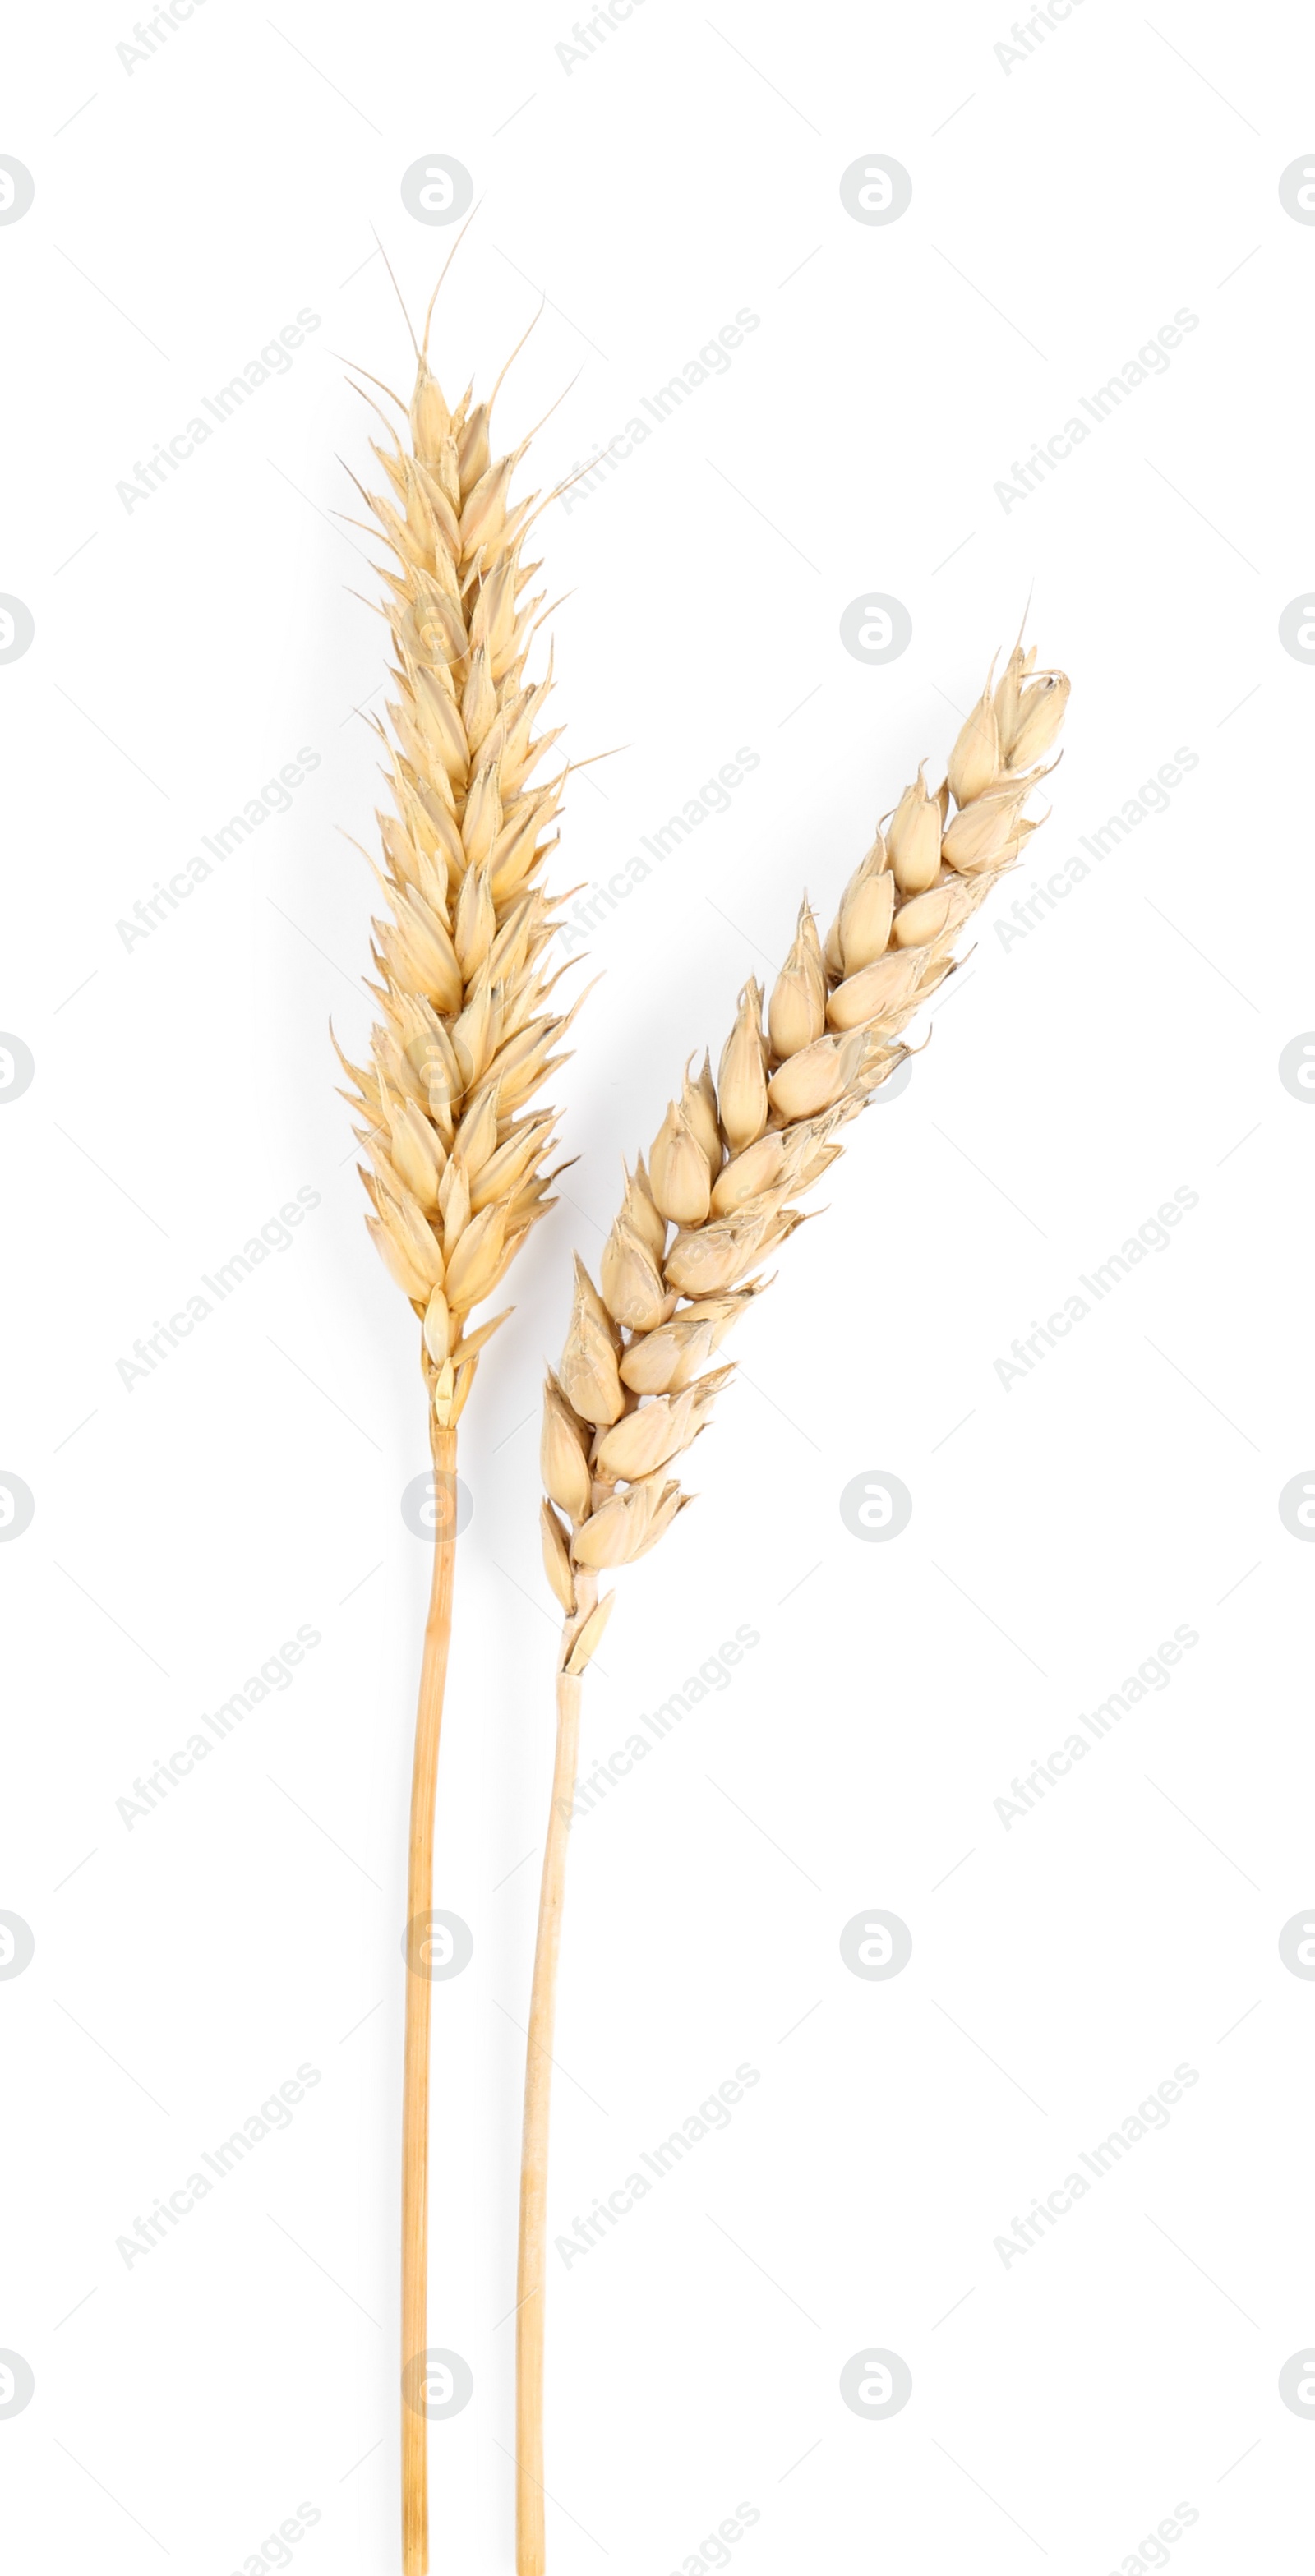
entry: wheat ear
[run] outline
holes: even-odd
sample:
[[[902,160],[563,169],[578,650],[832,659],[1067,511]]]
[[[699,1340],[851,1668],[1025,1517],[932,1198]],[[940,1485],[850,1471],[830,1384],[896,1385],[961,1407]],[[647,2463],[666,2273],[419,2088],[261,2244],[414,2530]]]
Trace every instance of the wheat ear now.
[[[555,1111],[528,1105],[561,1056],[554,1052],[574,1013],[555,1011],[543,956],[557,923],[541,878],[566,773],[534,786],[531,773],[557,736],[535,731],[552,680],[526,681],[527,655],[544,596],[526,597],[537,567],[519,560],[537,494],[513,503],[509,486],[524,449],[493,457],[489,402],[448,404],[421,350],[409,410],[394,396],[410,436],[372,445],[391,492],[364,496],[394,557],[381,571],[395,662],[389,733],[379,724],[395,813],[379,813],[386,917],[373,921],[378,1010],[368,1070],[345,1063],[371,1168],[363,1171],[372,1237],[417,1316],[435,1476],[436,1536],[415,1738],[409,1854],[402,2217],[402,2480],[404,2576],[424,2576],[429,2564],[425,2395],[431,1910],[436,1772],[452,1606],[457,1428],[484,1347],[510,1310],[474,1327],[470,1315],[496,1289],[531,1228],[547,1210]]]
[[[701,1432],[732,1369],[704,1367],[765,1281],[750,1274],[804,1220],[790,1199],[817,1181],[842,1150],[838,1134],[910,1051],[899,1040],[911,1017],[954,969],[953,942],[1035,828],[1022,809],[1061,726],[1070,684],[1061,672],[1039,672],[1019,641],[997,686],[993,671],[956,741],[942,788],[929,794],[920,771],[850,879],[824,943],[805,898],[792,949],[766,1003],[756,980],[745,985],[714,1083],[709,1058],[670,1104],[647,1161],[639,1157],[602,1255],[598,1287],[577,1259],[570,1327],[558,1372],[547,1379],[542,1438],[544,1563],[565,1617],[557,1682],[558,1742],[543,1873],[526,2072],[518,2295],[518,2576],[544,2576],[543,2461],[544,2262],[551,2055],[567,1835],[574,1792],[582,1675],[601,1638],[616,1596],[597,1592],[600,1573],[637,1560],[654,1547],[688,1500],[668,1468]]]

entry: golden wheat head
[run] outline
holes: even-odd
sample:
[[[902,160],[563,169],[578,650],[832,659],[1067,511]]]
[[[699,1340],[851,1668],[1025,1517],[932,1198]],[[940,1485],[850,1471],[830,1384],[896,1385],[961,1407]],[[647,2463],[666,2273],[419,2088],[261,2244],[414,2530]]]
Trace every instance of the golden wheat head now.
[[[824,942],[805,898],[792,948],[766,1002],[756,979],[745,984],[714,1082],[710,1060],[685,1077],[645,1160],[638,1159],[602,1255],[597,1286],[577,1260],[570,1326],[558,1371],[548,1376],[541,1441],[545,1571],[566,1616],[563,1670],[579,1675],[599,1641],[615,1596],[597,1597],[597,1575],[646,1555],[688,1500],[669,1468],[702,1430],[732,1369],[705,1367],[763,1284],[755,1268],[805,1220],[791,1201],[819,1179],[841,1152],[840,1132],[908,1053],[900,1032],[955,967],[954,940],[1037,826],[1022,810],[1062,724],[1070,683],[1060,671],[1038,671],[1019,643],[996,686],[993,673],[959,733],[940,791],[928,792],[920,769],[850,879]]]
[[[470,1312],[496,1289],[531,1228],[547,1210],[555,1111],[528,1105],[560,1061],[554,1050],[575,1013],[553,1011],[544,955],[557,923],[541,880],[567,772],[535,785],[532,774],[558,735],[535,730],[551,686],[551,668],[533,685],[525,670],[544,595],[527,596],[539,566],[519,559],[539,494],[512,501],[511,483],[529,442],[498,456],[491,450],[491,401],[474,403],[470,388],[452,409],[421,351],[404,438],[371,444],[391,490],[364,496],[393,557],[380,568],[394,657],[388,731],[378,723],[395,812],[378,814],[385,865],[376,871],[387,912],[373,923],[378,1010],[368,1069],[345,1064],[371,1168],[361,1173],[372,1206],[366,1222],[389,1269],[422,1321],[422,1362],[437,1424],[454,1426],[469,1395],[479,1352],[511,1309],[471,1330]]]

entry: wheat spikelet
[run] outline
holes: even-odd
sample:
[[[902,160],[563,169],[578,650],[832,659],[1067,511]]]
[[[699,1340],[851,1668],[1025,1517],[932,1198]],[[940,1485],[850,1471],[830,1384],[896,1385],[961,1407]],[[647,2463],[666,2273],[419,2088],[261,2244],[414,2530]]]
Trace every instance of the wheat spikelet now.
[[[558,1681],[559,1741],[545,1864],[527,2067],[519,2296],[518,2576],[543,2576],[542,2427],[543,2267],[550,2053],[567,1824],[573,1795],[581,1677],[600,1640],[616,1596],[598,1594],[599,1575],[643,1557],[659,1542],[688,1501],[672,1466],[703,1430],[732,1368],[706,1366],[765,1282],[758,1267],[805,1219],[793,1203],[842,1153],[841,1133],[909,1052],[901,1032],[955,968],[954,941],[1038,825],[1022,811],[1062,724],[1070,683],[1059,671],[1037,672],[1019,640],[997,686],[992,672],[956,740],[941,789],[929,793],[921,769],[852,875],[824,941],[805,898],[791,950],[766,1002],[756,979],[745,983],[714,1081],[710,1059],[686,1074],[645,1159],[638,1158],[601,1258],[598,1286],[577,1259],[568,1339],[545,1394],[541,1451],[544,1570],[565,1615]]]
[[[448,403],[427,362],[427,330],[409,407],[397,402],[410,435],[371,443],[390,489],[364,497],[392,553],[381,572],[393,655],[390,733],[379,724],[394,812],[380,813],[382,916],[373,922],[378,1017],[367,1068],[348,1064],[373,1239],[417,1317],[435,1475],[436,1539],[416,1728],[409,1862],[403,2145],[402,2510],[404,2576],[423,2576],[429,2562],[425,2399],[430,1969],[435,1787],[454,1573],[456,1429],[486,1345],[510,1309],[476,1325],[471,1314],[495,1292],[531,1229],[548,1210],[555,1112],[532,1106],[574,1012],[557,1010],[544,954],[557,924],[542,879],[567,772],[536,783],[535,771],[558,736],[538,728],[552,679],[528,680],[527,659],[544,600],[530,591],[539,566],[520,561],[539,495],[513,500],[510,484],[529,441],[498,457],[491,448],[491,401]]]

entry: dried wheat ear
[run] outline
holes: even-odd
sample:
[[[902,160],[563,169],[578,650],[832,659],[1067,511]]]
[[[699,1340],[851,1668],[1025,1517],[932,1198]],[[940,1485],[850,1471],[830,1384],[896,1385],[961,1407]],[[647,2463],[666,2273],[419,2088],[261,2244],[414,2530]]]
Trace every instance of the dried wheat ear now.
[[[557,922],[542,880],[567,772],[536,785],[535,772],[557,735],[537,730],[552,679],[528,680],[527,658],[544,603],[521,556],[539,495],[512,500],[511,480],[529,442],[495,458],[490,447],[491,402],[448,404],[420,349],[410,407],[391,395],[410,433],[373,446],[389,490],[364,496],[393,558],[379,569],[393,653],[389,730],[377,723],[395,812],[380,812],[382,914],[372,924],[378,1019],[368,1068],[348,1064],[373,1239],[419,1320],[437,1520],[416,1722],[408,1861],[402,2189],[402,2564],[405,2576],[424,2576],[429,2563],[427,2419],[414,2394],[426,2371],[429,2240],[429,2054],[432,1992],[425,1946],[433,1899],[435,1792],[453,1602],[457,1428],[483,1349],[510,1309],[474,1326],[471,1312],[495,1291],[529,1231],[547,1209],[555,1113],[530,1104],[562,1056],[555,1052],[573,1014],[552,1007],[557,978],[544,961]]]
[[[921,768],[851,877],[825,941],[805,900],[791,950],[766,1002],[756,979],[745,984],[714,1082],[710,1060],[686,1075],[645,1160],[639,1157],[602,1255],[597,1286],[578,1260],[569,1330],[558,1371],[547,1380],[542,1440],[544,1562],[566,1620],[562,1669],[581,1674],[600,1639],[615,1596],[597,1600],[597,1574],[637,1560],[655,1546],[688,1500],[670,1467],[704,1427],[732,1368],[705,1368],[764,1281],[751,1273],[805,1220],[793,1203],[841,1154],[840,1132],[908,1053],[900,1032],[954,969],[953,942],[1037,826],[1022,810],[1062,725],[1070,684],[1060,671],[1039,671],[1020,645],[965,719],[939,790],[928,792]]]
[[[804,901],[792,949],[766,1003],[756,980],[746,985],[714,1079],[709,1058],[670,1104],[647,1160],[638,1159],[602,1256],[598,1285],[577,1261],[569,1332],[557,1374],[548,1377],[542,1428],[543,1544],[547,1576],[565,1614],[556,1683],[558,1725],[527,2039],[517,2311],[517,2576],[545,2576],[544,2481],[545,2264],[552,2050],[568,1831],[576,1778],[583,1673],[604,1631],[616,1594],[598,1595],[600,1574],[643,1557],[662,1537],[688,1499],[670,1468],[703,1429],[731,1369],[706,1366],[764,1281],[755,1269],[804,1220],[793,1202],[841,1153],[840,1133],[908,1053],[900,1033],[954,968],[953,941],[1035,828],[1022,809],[1061,726],[1070,684],[1059,671],[1037,672],[1020,644],[964,722],[939,791],[928,793],[921,769],[850,879],[824,942]]]
[[[379,1010],[368,1069],[345,1063],[371,1169],[361,1172],[372,1207],[366,1222],[390,1271],[422,1321],[422,1362],[437,1425],[454,1426],[468,1398],[479,1355],[510,1309],[471,1329],[470,1312],[495,1291],[531,1228],[546,1213],[556,1112],[528,1106],[562,1057],[554,1052],[575,1013],[551,1007],[557,976],[544,963],[557,918],[541,881],[567,771],[536,785],[532,774],[559,736],[536,730],[553,678],[528,683],[525,664],[544,598],[528,595],[539,566],[520,562],[539,494],[511,502],[510,483],[529,441],[494,459],[490,446],[490,402],[448,404],[422,356],[409,409],[410,446],[371,444],[391,489],[364,496],[396,559],[380,569],[394,657],[388,731],[378,723],[395,812],[378,814],[385,866],[376,873],[387,913],[372,924]]]

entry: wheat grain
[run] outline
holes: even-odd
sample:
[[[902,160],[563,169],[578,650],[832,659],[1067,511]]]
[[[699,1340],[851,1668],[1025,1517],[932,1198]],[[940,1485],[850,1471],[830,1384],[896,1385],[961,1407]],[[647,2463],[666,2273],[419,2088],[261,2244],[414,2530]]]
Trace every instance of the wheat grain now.
[[[647,1161],[638,1158],[593,1281],[577,1259],[569,1331],[557,1373],[548,1375],[542,1438],[544,1564],[565,1619],[558,1678],[559,1744],[546,1851],[527,2063],[518,2322],[518,2576],[544,2576],[542,2372],[548,2110],[555,1975],[582,1674],[608,1620],[614,1595],[597,1596],[600,1572],[637,1561],[657,1544],[689,1500],[670,1467],[700,1434],[732,1369],[705,1366],[764,1285],[757,1266],[805,1220],[791,1201],[819,1179],[841,1153],[840,1133],[908,1054],[901,1032],[954,969],[953,942],[1037,826],[1022,810],[1062,724],[1070,683],[1059,671],[1037,672],[1020,642],[961,727],[940,790],[928,792],[921,768],[851,877],[824,942],[805,898],[792,947],[766,1005],[756,979],[745,984],[714,1082],[709,1058],[670,1104]]]
[[[380,572],[394,658],[388,731],[377,722],[395,812],[378,814],[385,867],[375,870],[386,910],[373,924],[378,1012],[368,1068],[342,1061],[352,1081],[372,1237],[417,1317],[436,1483],[437,1530],[415,1741],[409,1868],[403,2170],[403,2568],[419,2576],[429,2567],[426,2426],[420,2395],[426,2345],[429,1982],[425,1936],[432,1900],[435,1781],[452,1603],[456,1431],[484,1349],[510,1309],[476,1326],[471,1313],[494,1293],[531,1229],[548,1210],[555,1112],[531,1107],[574,1013],[556,1009],[545,953],[557,923],[542,878],[567,771],[537,785],[532,775],[558,735],[536,731],[553,679],[528,680],[526,664],[545,594],[528,595],[538,566],[520,561],[539,495],[512,501],[511,482],[529,441],[498,457],[491,450],[491,401],[448,404],[421,348],[409,407],[393,395],[409,434],[371,443],[390,491],[363,495],[392,553]]]

